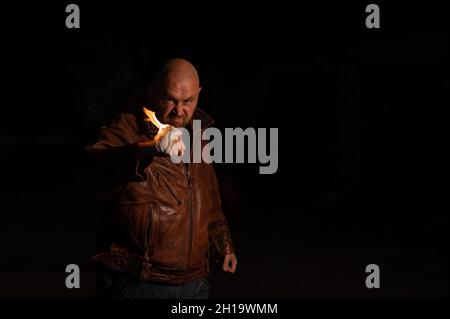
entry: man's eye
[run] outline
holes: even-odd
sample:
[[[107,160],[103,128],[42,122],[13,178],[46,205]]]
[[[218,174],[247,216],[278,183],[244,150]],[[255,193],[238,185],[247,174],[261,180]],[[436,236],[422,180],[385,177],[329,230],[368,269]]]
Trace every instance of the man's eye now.
[[[173,102],[173,99],[169,98],[165,98],[164,101],[164,103],[168,104]]]

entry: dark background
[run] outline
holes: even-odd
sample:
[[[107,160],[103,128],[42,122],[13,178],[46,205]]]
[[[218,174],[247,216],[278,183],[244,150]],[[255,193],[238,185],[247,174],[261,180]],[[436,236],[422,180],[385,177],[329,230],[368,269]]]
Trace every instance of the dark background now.
[[[0,140],[1,201],[0,206],[0,297],[69,298],[92,297],[95,274],[88,258],[93,254],[100,207],[89,194],[90,180],[83,161],[83,147],[94,139],[100,123],[119,112],[133,110],[145,103],[145,86],[155,67],[167,58],[184,57],[197,65],[203,88],[199,105],[216,119],[216,127],[279,127],[279,169],[275,175],[258,175],[258,165],[216,164],[224,206],[231,228],[239,260],[238,271],[232,277],[215,269],[210,277],[213,297],[336,298],[397,298],[448,297],[448,11],[441,3],[381,2],[381,30],[365,28],[365,6],[371,2],[287,6],[279,1],[252,5],[220,3],[198,5],[170,3],[166,6],[149,3],[75,1],[81,8],[81,29],[65,29],[65,2],[40,2],[1,5],[2,81]],[[64,286],[66,264],[77,263],[81,269],[81,289],[69,290]],[[374,263],[381,267],[381,289],[371,291],[365,287],[365,266]]]

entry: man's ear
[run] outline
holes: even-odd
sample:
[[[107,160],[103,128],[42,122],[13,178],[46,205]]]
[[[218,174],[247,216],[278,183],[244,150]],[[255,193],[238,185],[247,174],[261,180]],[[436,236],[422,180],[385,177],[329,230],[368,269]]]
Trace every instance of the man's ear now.
[[[202,88],[200,86],[197,94],[199,95],[200,92]]]

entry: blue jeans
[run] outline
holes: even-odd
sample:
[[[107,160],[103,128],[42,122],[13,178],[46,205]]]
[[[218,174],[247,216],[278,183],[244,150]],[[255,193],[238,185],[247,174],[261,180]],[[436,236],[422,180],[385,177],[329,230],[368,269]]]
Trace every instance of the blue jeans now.
[[[98,297],[103,298],[134,299],[208,299],[210,285],[205,278],[193,281],[183,285],[173,285],[154,282],[142,282],[128,274],[115,271],[103,266],[99,266],[97,270],[96,289]]]

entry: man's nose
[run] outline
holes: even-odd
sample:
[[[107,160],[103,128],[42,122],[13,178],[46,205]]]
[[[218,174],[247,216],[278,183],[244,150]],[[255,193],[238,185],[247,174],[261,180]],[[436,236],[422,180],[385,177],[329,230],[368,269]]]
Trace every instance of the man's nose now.
[[[179,101],[175,107],[173,112],[178,116],[181,116],[183,114],[182,110],[183,106],[181,101]]]

